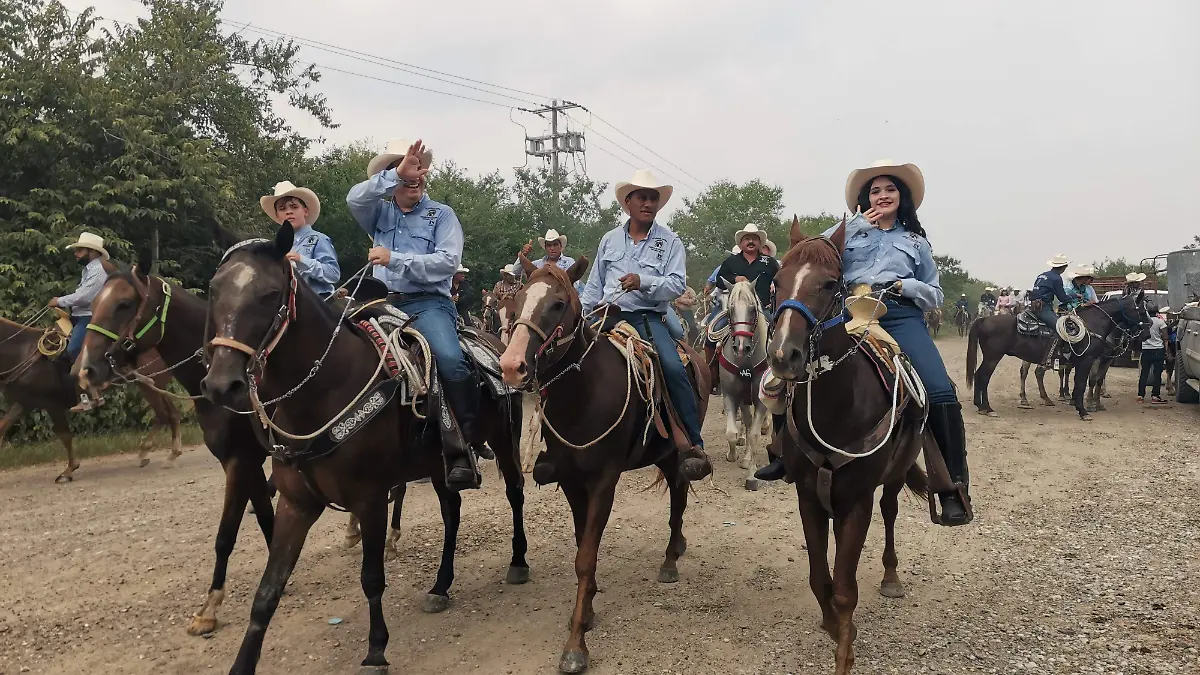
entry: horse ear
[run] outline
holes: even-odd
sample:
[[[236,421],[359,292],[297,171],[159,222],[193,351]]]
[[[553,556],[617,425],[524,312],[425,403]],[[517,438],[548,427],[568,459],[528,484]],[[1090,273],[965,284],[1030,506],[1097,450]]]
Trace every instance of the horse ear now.
[[[248,238],[237,233],[222,226],[214,220],[208,220],[208,228],[216,243],[222,250],[226,250],[236,244]]]
[[[295,233],[290,222],[286,221],[280,225],[275,237],[275,252],[277,258],[283,258],[287,253],[291,251],[294,241]]]
[[[153,265],[153,259],[152,252],[149,247],[140,248],[137,262],[132,271],[141,281],[146,281]]]
[[[527,277],[532,275],[537,269],[529,259],[525,255],[524,253],[519,253],[518,259],[524,272]]]
[[[567,275],[573,284],[577,282],[582,278],[588,267],[589,262],[586,256],[581,256],[576,261],[567,271]]]
[[[846,232],[846,218],[843,214],[843,218],[837,229],[831,234],[830,240],[836,247],[840,254],[844,249]]]
[[[797,216],[794,214],[790,232],[790,241],[792,246],[794,246],[807,238],[803,232]]]

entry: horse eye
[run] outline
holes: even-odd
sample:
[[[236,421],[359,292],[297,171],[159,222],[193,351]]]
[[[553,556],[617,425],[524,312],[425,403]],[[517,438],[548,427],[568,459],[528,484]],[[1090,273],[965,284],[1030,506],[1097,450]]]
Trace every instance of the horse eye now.
[[[551,311],[559,312],[564,310],[566,306],[565,301],[557,300],[551,304]]]
[[[829,280],[822,284],[822,290],[826,292],[832,292],[836,290],[838,283],[834,280]]]
[[[122,300],[118,303],[117,308],[119,310],[126,310],[131,309],[133,305],[132,301],[126,300]]]

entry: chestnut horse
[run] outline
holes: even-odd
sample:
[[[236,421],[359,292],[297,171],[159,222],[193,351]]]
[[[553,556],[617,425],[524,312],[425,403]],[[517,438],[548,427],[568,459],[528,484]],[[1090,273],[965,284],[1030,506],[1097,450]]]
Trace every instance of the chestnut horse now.
[[[857,571],[873,511],[872,499],[877,486],[883,486],[880,504],[885,528],[884,573],[879,592],[888,597],[903,597],[905,591],[896,571],[895,524],[898,512],[898,494],[906,484],[917,494],[933,499],[927,476],[915,463],[924,446],[927,464],[940,475],[945,469],[931,432],[925,425],[928,410],[922,396],[912,395],[906,404],[896,402],[889,388],[901,387],[899,375],[886,384],[861,343],[846,332],[844,320],[846,290],[841,271],[846,221],[829,237],[806,238],[797,220],[791,228],[792,247],[784,256],[775,280],[779,303],[775,317],[776,327],[767,351],[772,372],[789,383],[788,423],[777,435],[776,446],[795,485],[809,558],[810,586],[822,610],[822,626],[836,642],[836,675],[848,675],[854,662],[855,625],[852,617],[859,598]],[[827,558],[829,520],[832,518],[836,545],[834,574],[831,578]],[[905,389],[920,391],[919,381],[905,380]],[[948,475],[933,481],[939,490],[949,481]]]
[[[677,444],[655,432],[648,406],[631,365],[617,348],[587,322],[573,284],[583,276],[589,261],[582,256],[565,272],[552,264],[536,269],[521,255],[528,281],[516,298],[516,317],[510,341],[501,360],[505,381],[514,386],[533,387],[543,399],[542,425],[547,448],[532,473],[537,483],[557,482],[568,500],[573,516],[576,545],[577,598],[569,624],[569,634],[558,665],[562,673],[580,673],[586,669],[590,658],[583,634],[593,626],[598,548],[614,502],[616,487],[623,472],[654,465],[659,468],[670,492],[670,537],[658,576],[659,583],[678,582],[677,560],[688,547],[682,529],[689,482],[680,474]],[[697,368],[700,381],[695,383],[701,420],[705,414],[708,385],[705,368]],[[700,363],[698,355],[691,351],[692,364]]]

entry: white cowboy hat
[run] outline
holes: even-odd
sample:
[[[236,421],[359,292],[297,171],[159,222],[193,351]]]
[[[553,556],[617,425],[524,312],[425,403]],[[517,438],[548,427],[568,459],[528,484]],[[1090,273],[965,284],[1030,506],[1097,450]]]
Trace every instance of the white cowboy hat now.
[[[466,267],[460,264],[457,269],[455,273],[468,273],[470,272],[469,268]]]
[[[742,252],[739,245],[735,245],[731,250],[730,253],[733,255],[737,255],[741,253],[743,253]]]
[[[754,235],[758,237],[761,249],[767,240],[767,235],[765,231],[760,229],[756,224],[751,223],[735,233],[735,242],[739,244],[745,235]]]
[[[660,196],[659,205],[660,209],[666,205],[673,192],[673,187],[663,183],[647,170],[637,170],[629,182],[618,182],[615,186],[616,199],[626,213],[625,200],[630,193],[639,189],[651,189],[657,191]]]
[[[775,243],[769,239],[766,239],[763,244],[762,247],[763,252],[768,256],[772,257],[776,257],[777,252],[777,248]]]
[[[515,266],[511,263],[506,265],[500,269],[501,274],[507,274],[511,276],[516,276]]]
[[[847,180],[845,191],[846,204],[851,211],[856,211],[858,207],[858,196],[863,187],[876,177],[887,175],[891,175],[904,182],[912,194],[914,209],[919,208],[923,200],[925,185],[923,174],[917,166],[910,163],[900,164],[891,160],[877,160],[871,166],[852,171]]]
[[[1127,282],[1138,282],[1145,281],[1148,275],[1138,272],[1132,272],[1127,274],[1125,278]]]
[[[540,246],[545,247],[546,242],[560,241],[564,247],[567,243],[567,236],[560,234],[556,229],[549,229],[546,233],[544,237],[539,237],[538,240]]]
[[[65,246],[69,250],[79,248],[87,248],[99,252],[104,260],[110,260],[110,255],[104,247],[104,239],[98,235],[88,232],[82,232],[76,242]]]
[[[1069,265],[1070,261],[1065,254],[1058,254],[1052,259],[1046,262],[1052,268],[1065,266]]]
[[[985,291],[992,291],[996,290],[994,287],[988,286],[986,288],[985,286]]]
[[[1091,265],[1085,264],[1078,267],[1073,274],[1074,277],[1095,277],[1095,268]]]
[[[1159,309],[1159,313],[1162,314],[1168,314],[1172,313],[1171,307],[1167,306],[1168,307],[1163,307]]]
[[[395,138],[388,141],[383,153],[378,154],[369,161],[367,168],[367,177],[372,177],[384,170],[387,166],[405,156],[412,142],[405,138]],[[432,151],[427,147],[421,158],[422,168],[430,168],[433,158]]]
[[[274,186],[273,194],[261,197],[260,204],[265,213],[275,222],[280,223],[273,205],[280,199],[286,197],[294,197],[301,200],[308,209],[308,218],[305,224],[310,226],[316,222],[320,214],[321,205],[318,196],[310,189],[297,187],[289,181],[281,181]]]

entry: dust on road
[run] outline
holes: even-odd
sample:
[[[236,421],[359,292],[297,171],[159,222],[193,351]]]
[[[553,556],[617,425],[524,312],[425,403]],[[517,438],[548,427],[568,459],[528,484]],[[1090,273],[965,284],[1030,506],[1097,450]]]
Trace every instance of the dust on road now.
[[[1133,402],[1134,371],[1111,370],[1109,411],[1084,424],[1068,406],[1017,410],[1016,361],[1005,359],[991,385],[997,420],[976,416],[963,388],[976,515],[973,525],[952,529],[930,525],[924,504],[903,500],[896,536],[906,599],[888,600],[875,592],[881,576],[882,526],[874,524],[860,570],[856,673],[1200,673],[1200,520],[1200,455],[1194,431],[1200,410],[1190,406],[1148,407]],[[0,673],[226,673],[241,640],[267,551],[253,518],[246,518],[231,562],[220,630],[209,639],[190,637],[183,630],[208,587],[224,480],[216,461],[202,447],[165,470],[161,454],[143,470],[128,456],[86,461],[73,485],[53,486],[54,465],[0,474]],[[667,539],[667,503],[646,472],[626,475],[600,552],[596,627],[588,637],[594,675],[831,673],[834,644],[818,629],[819,611],[808,587],[807,564],[794,491],[780,483],[754,493],[741,489],[742,470],[725,462],[721,406],[714,405],[704,432],[717,465],[714,484],[700,484],[684,518],[690,549],[680,562],[681,582],[667,586],[654,581]],[[575,592],[574,547],[567,501],[552,488],[527,487],[526,517],[533,581],[525,586],[502,585],[509,554],[510,516],[496,470],[488,466],[484,491],[465,495],[452,606],[440,616],[421,613],[419,600],[432,584],[442,537],[436,498],[427,484],[409,488],[400,558],[387,562],[391,673],[408,675],[460,672],[530,675],[555,673]],[[268,633],[260,674],[356,673],[366,647],[367,609],[359,584],[360,551],[340,548],[344,515],[328,513],[316,524]],[[939,342],[953,376],[963,386],[965,341],[952,337]]]

